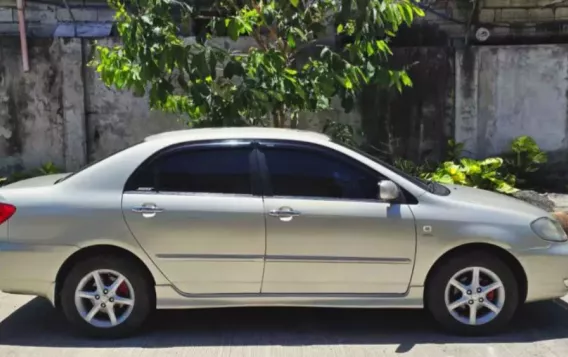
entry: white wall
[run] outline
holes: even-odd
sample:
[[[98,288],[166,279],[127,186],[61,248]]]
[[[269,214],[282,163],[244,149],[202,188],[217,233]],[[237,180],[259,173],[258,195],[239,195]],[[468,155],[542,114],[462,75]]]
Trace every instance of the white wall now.
[[[526,45],[524,46],[475,47],[456,52],[456,99],[455,136],[457,141],[465,142],[467,150],[477,157],[481,157],[498,154],[507,150],[512,139],[521,135],[531,135],[545,151],[568,150],[568,101],[568,45]]]

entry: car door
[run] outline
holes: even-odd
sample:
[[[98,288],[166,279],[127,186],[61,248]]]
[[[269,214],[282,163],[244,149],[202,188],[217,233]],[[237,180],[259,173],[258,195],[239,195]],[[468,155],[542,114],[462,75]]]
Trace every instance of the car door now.
[[[378,198],[378,182],[386,178],[352,158],[324,147],[290,142],[261,142],[259,158],[265,184],[265,211],[267,226],[267,248],[262,293],[313,293],[317,294],[372,293],[404,293],[408,289],[413,267],[416,243],[416,231],[412,211],[402,198],[396,202],[381,202]]]
[[[134,173],[126,185],[123,197],[123,211],[125,219],[133,234],[151,258],[171,282],[181,291],[191,294],[232,293],[260,293],[265,247],[265,224],[262,198],[255,190],[254,179],[255,156],[250,143],[229,141],[213,143],[185,145],[167,149],[151,158]]]

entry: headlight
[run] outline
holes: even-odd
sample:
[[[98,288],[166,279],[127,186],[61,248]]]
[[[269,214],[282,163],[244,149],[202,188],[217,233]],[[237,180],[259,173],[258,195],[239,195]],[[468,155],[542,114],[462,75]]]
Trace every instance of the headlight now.
[[[568,237],[559,222],[555,220],[551,219],[547,217],[543,217],[538,219],[531,223],[531,227],[534,232],[541,238],[548,241],[559,242],[564,242],[568,240]]]

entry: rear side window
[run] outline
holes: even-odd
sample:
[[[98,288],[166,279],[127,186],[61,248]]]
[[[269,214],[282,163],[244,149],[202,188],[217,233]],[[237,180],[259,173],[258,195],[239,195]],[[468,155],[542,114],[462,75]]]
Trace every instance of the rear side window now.
[[[205,149],[183,149],[161,155],[152,161],[149,165],[145,165],[138,169],[129,180],[125,188],[126,191],[146,191],[169,192],[204,193],[241,194],[252,194],[251,181],[250,162],[249,158],[251,150],[247,148],[207,148]]]
[[[371,173],[357,165],[319,151],[305,148],[284,148],[269,148],[263,149],[267,166],[273,195],[277,196],[300,197],[311,197],[356,200],[378,200],[378,174]]]

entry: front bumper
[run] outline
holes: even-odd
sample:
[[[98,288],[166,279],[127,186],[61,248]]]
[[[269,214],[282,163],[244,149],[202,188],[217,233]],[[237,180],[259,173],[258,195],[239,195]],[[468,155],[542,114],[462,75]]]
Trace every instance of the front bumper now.
[[[554,243],[547,247],[531,249],[516,254],[524,269],[527,276],[528,287],[527,292],[527,302],[551,299],[561,297],[568,294],[568,243]]]
[[[52,289],[58,272],[65,260],[75,252],[79,248],[71,246],[33,245],[0,241],[0,290],[9,293],[35,295],[51,298],[53,295]]]

